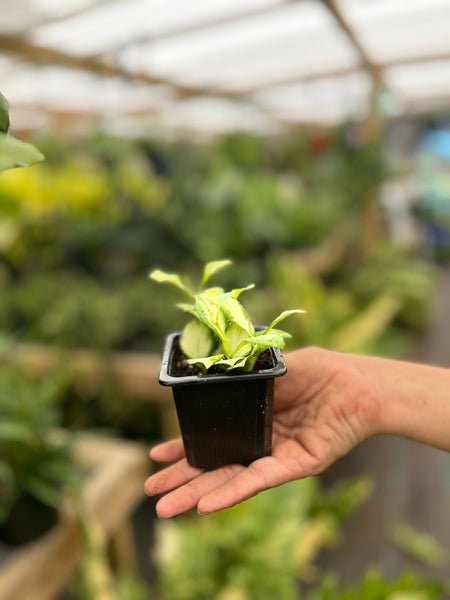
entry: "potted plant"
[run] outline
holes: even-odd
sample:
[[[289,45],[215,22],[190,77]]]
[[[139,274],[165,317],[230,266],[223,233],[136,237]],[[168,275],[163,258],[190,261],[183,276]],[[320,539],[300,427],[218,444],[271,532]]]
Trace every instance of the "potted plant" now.
[[[213,469],[225,464],[239,463],[247,465],[256,459],[271,454],[274,378],[286,374],[286,366],[280,352],[289,334],[276,327],[288,315],[305,312],[297,309],[282,312],[268,327],[255,328],[239,298],[242,292],[252,289],[254,285],[226,292],[220,287],[205,287],[210,278],[219,270],[232,263],[228,259],[206,263],[200,284],[195,291],[177,275],[155,270],[149,275],[155,282],[172,284],[189,296],[191,302],[178,304],[191,318],[182,331],[170,334],[166,339],[159,381],[163,385],[171,385],[188,462],[197,468]]]

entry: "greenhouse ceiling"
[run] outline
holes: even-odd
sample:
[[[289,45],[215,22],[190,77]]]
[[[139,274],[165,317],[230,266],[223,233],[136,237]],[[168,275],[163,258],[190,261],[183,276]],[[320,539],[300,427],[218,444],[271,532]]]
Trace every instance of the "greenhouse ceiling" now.
[[[9,100],[14,131],[57,129],[81,133],[95,126],[123,135],[138,135],[146,132],[221,133],[233,130],[272,132],[294,125],[312,124],[331,125],[348,118],[364,119],[372,109],[390,117],[405,114],[444,112],[450,105],[450,0],[198,0],[192,3],[185,0],[0,0],[0,90]]]

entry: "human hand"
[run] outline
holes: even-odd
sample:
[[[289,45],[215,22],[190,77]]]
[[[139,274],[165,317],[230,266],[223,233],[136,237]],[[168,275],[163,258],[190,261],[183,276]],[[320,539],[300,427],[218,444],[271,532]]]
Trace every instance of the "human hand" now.
[[[290,481],[318,474],[362,441],[377,432],[379,409],[379,395],[376,382],[356,356],[342,354],[317,348],[306,348],[285,355],[288,370],[287,375],[276,380],[275,387],[272,455],[256,460],[247,467],[237,464],[224,466],[212,471],[202,471],[187,464],[181,439],[166,442],[152,449],[149,457],[158,462],[174,463],[153,475],[145,483],[146,492],[150,495],[167,494],[158,501],[156,509],[160,518],[168,518],[197,507],[199,514],[206,514],[232,506],[262,491]]]

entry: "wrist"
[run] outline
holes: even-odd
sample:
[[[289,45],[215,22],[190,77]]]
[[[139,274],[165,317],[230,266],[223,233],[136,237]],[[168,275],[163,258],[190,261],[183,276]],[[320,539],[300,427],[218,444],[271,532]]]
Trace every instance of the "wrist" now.
[[[378,400],[378,409],[373,425],[375,433],[397,435],[405,437],[450,451],[450,370],[402,361],[369,357],[363,357],[375,387]]]

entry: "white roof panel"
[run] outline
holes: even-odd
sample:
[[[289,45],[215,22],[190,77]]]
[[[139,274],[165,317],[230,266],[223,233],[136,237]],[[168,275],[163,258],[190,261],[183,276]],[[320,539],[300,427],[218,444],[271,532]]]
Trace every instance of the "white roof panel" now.
[[[450,2],[446,0],[378,0],[374,2],[358,0],[338,0],[338,4],[362,46],[366,49],[370,57],[377,63],[385,63],[398,62],[414,58],[425,58],[444,53],[450,54]]]
[[[66,20],[38,27],[32,34],[32,38],[36,43],[56,47],[77,54],[101,54],[143,38],[149,39],[173,32],[181,28],[192,27],[200,23],[227,17],[231,14],[237,15],[250,9],[279,4],[280,0],[247,0],[243,2],[236,0],[211,0],[207,2],[187,3],[183,0],[116,0]]]
[[[450,98],[450,58],[446,60],[426,62],[418,64],[401,65],[390,67],[386,70],[386,79],[392,89],[402,97],[406,99],[428,98],[430,99],[442,97],[446,95]]]
[[[116,130],[121,130],[119,118],[135,124],[152,123],[156,130],[160,124],[170,129],[225,131],[233,128],[271,131],[285,121],[332,123],[347,117],[363,118],[369,109],[374,73],[379,73],[398,110],[450,105],[450,0],[334,0],[339,19],[322,0],[309,0],[149,0],[2,0],[2,18],[0,24],[0,86],[12,106],[33,115],[32,105],[49,111],[62,109],[88,113],[96,112],[105,124],[110,116]]]
[[[42,106],[58,108],[82,112],[95,110],[100,111],[131,112],[145,109],[149,110],[165,105],[171,98],[170,90],[161,86],[149,86],[137,83],[127,82],[120,78],[99,78],[94,74],[79,70],[68,70],[61,67],[51,66],[39,68],[31,66],[12,73],[2,81],[2,91],[9,99],[14,98],[14,102],[20,105],[28,105],[33,102]]]
[[[305,0],[304,2],[289,4],[269,13],[243,18],[235,22],[215,26],[202,31],[196,31],[191,34],[187,33],[177,38],[153,42],[151,40],[140,48],[142,54],[148,61],[149,67],[158,71],[179,72],[188,68],[192,71],[199,68],[210,68],[217,64],[222,64],[229,59],[235,61],[253,54],[266,56],[273,49],[277,49],[285,43],[292,43],[292,39],[311,44],[316,36],[327,32],[336,27],[333,19],[321,5],[311,0]]]
[[[280,87],[260,92],[258,98],[262,105],[272,112],[290,120],[321,122],[321,114],[327,123],[335,123],[350,117],[362,118],[366,113],[368,101],[372,86],[370,78],[365,72],[359,71],[344,77],[329,77],[312,82],[302,83]]]

